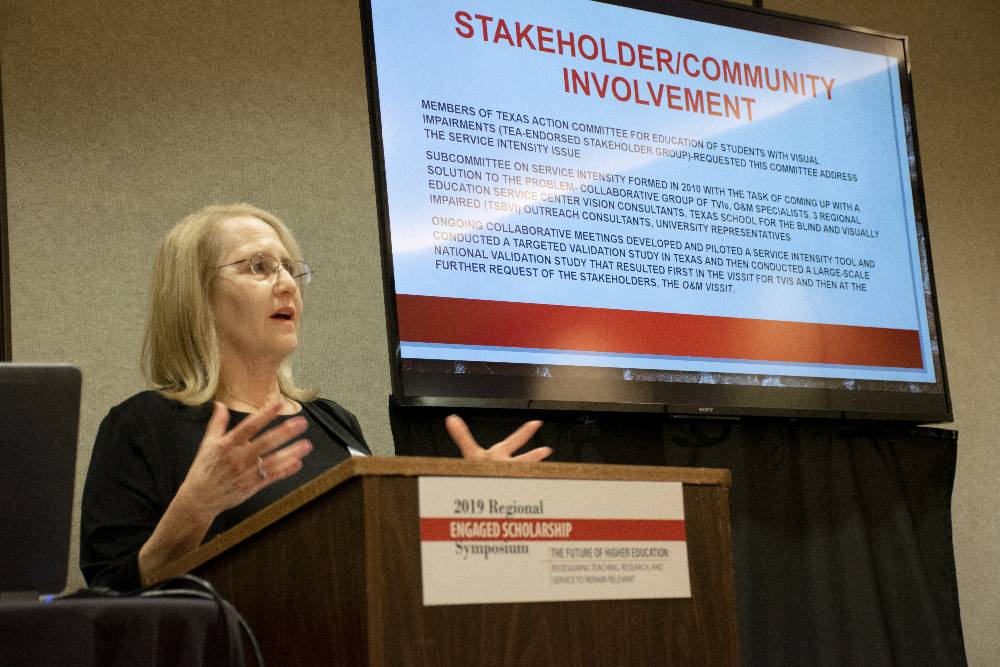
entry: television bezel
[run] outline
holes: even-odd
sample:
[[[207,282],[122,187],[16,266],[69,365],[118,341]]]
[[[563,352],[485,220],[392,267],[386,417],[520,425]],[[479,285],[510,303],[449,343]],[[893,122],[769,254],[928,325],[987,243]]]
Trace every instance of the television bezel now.
[[[650,0],[580,0],[698,21],[845,48],[899,57],[900,97],[907,122],[907,140],[913,156],[911,183],[922,265],[929,288],[928,315],[934,359],[941,391],[913,392],[770,386],[759,384],[702,384],[691,382],[652,382],[659,387],[671,386],[684,396],[675,401],[620,400],[641,382],[621,380],[615,383],[620,395],[596,400],[576,400],[556,396],[559,382],[552,383],[541,392],[526,386],[540,382],[538,376],[469,374],[421,372],[405,383],[399,337],[389,214],[371,0],[360,0],[362,31],[371,135],[388,346],[391,370],[392,404],[407,407],[491,408],[496,409],[595,412],[658,413],[672,416],[727,417],[779,417],[856,420],[888,420],[921,423],[943,423],[953,421],[927,217],[907,36],[719,0],[674,0],[667,4]],[[897,45],[891,49],[872,49],[874,39]]]

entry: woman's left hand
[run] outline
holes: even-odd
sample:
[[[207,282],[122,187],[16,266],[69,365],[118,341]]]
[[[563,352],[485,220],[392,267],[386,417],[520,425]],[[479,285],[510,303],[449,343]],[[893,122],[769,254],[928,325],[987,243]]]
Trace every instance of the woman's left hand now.
[[[488,448],[481,447],[475,439],[463,419],[454,414],[445,419],[446,430],[461,452],[463,458],[467,460],[479,460],[537,462],[549,456],[553,450],[549,447],[539,447],[518,455],[514,454],[532,438],[542,425],[539,420],[528,421],[504,439]]]

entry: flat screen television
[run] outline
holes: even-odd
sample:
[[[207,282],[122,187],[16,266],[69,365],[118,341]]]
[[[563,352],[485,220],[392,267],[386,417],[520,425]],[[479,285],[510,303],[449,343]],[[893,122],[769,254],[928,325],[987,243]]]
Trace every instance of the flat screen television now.
[[[427,405],[656,412],[677,415],[761,415],[938,422],[951,420],[920,174],[906,38],[731,4],[699,1],[362,0],[394,401],[405,406]]]

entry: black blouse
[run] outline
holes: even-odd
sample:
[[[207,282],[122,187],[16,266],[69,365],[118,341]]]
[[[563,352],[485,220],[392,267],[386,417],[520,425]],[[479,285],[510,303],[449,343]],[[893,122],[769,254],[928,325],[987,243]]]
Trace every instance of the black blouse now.
[[[211,404],[192,408],[153,391],[145,391],[130,398],[111,410],[100,426],[95,443],[82,498],[80,567],[89,584],[125,591],[139,588],[138,552],[152,533],[190,468],[211,415]],[[299,437],[310,439],[314,450],[303,459],[303,468],[296,474],[269,485],[243,503],[220,514],[210,527],[205,540],[231,527],[350,456],[348,447],[369,455],[357,418],[332,401],[319,399],[303,405],[302,414],[308,419],[308,429]],[[230,429],[248,415],[230,410]],[[290,415],[277,417],[269,427],[288,419]]]

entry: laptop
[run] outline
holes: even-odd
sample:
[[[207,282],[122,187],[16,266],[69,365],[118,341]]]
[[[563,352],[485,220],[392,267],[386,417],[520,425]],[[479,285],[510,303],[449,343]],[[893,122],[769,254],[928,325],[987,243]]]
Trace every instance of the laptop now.
[[[4,597],[23,597],[29,594],[59,593],[65,586],[67,578],[80,406],[81,374],[79,368],[64,364],[0,363],[0,594]]]

